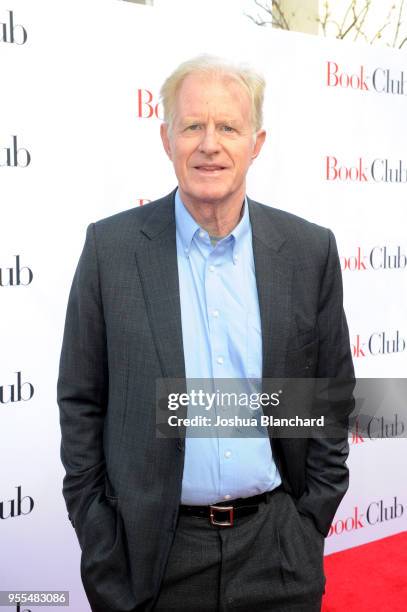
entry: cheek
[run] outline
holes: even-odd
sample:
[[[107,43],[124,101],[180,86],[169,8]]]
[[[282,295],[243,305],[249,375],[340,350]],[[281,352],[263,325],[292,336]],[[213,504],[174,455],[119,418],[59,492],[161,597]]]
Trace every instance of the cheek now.
[[[178,167],[187,166],[190,158],[193,151],[189,150],[189,148],[184,146],[185,147],[178,147],[174,150],[173,151],[173,157],[174,165],[175,163]]]
[[[236,161],[236,166],[242,171],[247,169],[251,162],[251,156],[248,152],[248,154],[240,155]]]
[[[239,147],[234,150],[230,150],[230,156],[234,161],[235,165],[241,168],[249,166],[252,159],[253,152],[253,147],[247,145],[244,147]]]

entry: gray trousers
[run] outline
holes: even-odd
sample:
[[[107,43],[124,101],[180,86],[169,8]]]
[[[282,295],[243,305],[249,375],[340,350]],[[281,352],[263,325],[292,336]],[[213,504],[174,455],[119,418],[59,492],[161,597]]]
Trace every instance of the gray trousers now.
[[[227,612],[232,611],[251,612],[320,612],[325,582],[323,567],[324,536],[316,529],[312,519],[299,514],[290,495],[280,489],[265,502],[261,503],[256,513],[236,520],[233,527],[214,527],[204,518],[181,515],[179,520],[160,591],[154,610],[158,612]]]

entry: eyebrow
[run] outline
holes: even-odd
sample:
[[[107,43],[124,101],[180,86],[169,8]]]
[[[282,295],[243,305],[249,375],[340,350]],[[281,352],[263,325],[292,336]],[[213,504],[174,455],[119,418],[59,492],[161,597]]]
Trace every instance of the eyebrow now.
[[[179,120],[182,125],[187,125],[199,123],[206,123],[205,119],[201,118],[197,116],[188,116]],[[216,120],[216,124],[228,124],[233,126],[236,125],[240,125],[241,122],[237,119],[233,119],[229,117],[221,117]]]

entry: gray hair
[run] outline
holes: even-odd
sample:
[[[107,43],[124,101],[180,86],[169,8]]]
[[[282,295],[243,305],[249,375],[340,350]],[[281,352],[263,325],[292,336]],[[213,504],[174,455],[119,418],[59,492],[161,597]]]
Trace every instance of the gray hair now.
[[[168,123],[171,129],[174,117],[176,96],[185,78],[191,74],[195,73],[212,76],[220,78],[224,77],[232,79],[241,84],[248,94],[251,102],[252,114],[252,122],[255,133],[261,129],[263,120],[263,103],[264,97],[265,81],[263,77],[248,66],[244,64],[236,64],[215,56],[204,54],[181,63],[170,75],[165,81],[160,90],[160,95],[164,110],[164,121]]]

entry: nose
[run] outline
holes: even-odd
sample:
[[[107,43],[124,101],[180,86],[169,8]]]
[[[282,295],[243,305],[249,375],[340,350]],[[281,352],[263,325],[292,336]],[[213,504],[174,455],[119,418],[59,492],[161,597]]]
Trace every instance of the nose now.
[[[202,131],[202,135],[201,140],[199,144],[199,151],[207,155],[212,155],[220,151],[220,145],[218,135],[216,131],[217,130],[212,127],[207,126],[205,130]]]

